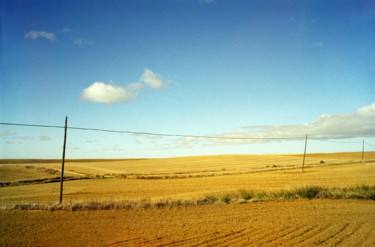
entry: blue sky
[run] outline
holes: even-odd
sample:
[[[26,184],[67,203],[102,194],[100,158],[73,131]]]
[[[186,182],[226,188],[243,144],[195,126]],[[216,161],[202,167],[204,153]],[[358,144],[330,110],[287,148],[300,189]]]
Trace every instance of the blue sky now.
[[[241,140],[147,136],[72,130],[68,130],[67,158],[116,158],[167,157],[215,154],[303,153],[305,134],[321,140],[309,140],[308,152],[361,151],[363,138],[368,144],[366,150],[374,150],[375,134],[375,3],[371,1],[350,1],[346,0],[312,1],[199,0],[59,1],[14,1],[6,0],[1,2],[1,52],[0,121],[8,123],[63,125],[67,115],[69,126],[155,133],[250,138],[287,137],[295,140],[246,139]],[[0,158],[60,158],[63,139],[63,130],[0,125]]]

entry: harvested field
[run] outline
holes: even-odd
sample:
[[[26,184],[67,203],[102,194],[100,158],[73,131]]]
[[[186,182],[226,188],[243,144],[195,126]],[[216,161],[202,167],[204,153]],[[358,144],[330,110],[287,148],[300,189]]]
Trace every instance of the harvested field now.
[[[248,173],[264,171],[291,169],[300,168],[302,163],[303,155],[297,154],[293,155],[289,154],[287,155],[223,155],[171,158],[159,159],[137,159],[115,160],[67,160],[65,167],[65,175],[81,177],[89,176],[94,177],[98,176],[136,178],[185,178]],[[30,170],[26,167],[32,167],[42,169],[51,169],[61,171],[61,161],[57,160],[0,160],[0,169],[4,168],[0,176],[0,182],[5,182],[30,179]],[[358,152],[354,153],[340,153],[308,154],[306,160],[306,167],[312,167],[316,166],[351,163],[361,161],[362,153]],[[375,160],[375,152],[365,152],[365,160]],[[42,178],[48,177],[48,175],[39,174],[34,177]],[[7,175],[9,174],[17,174],[17,177]],[[12,168],[17,170],[12,172]]]
[[[0,214],[0,230],[2,234],[0,245],[19,246],[23,245],[52,246],[281,246],[375,246],[375,201],[347,200],[302,200],[276,201],[241,204],[228,204],[188,207],[179,207],[158,209],[120,210],[79,211],[75,212],[59,211],[37,211],[3,210]]]
[[[374,198],[375,172],[375,153],[366,153],[367,161],[361,161],[361,153],[321,154],[312,154],[308,156],[305,172],[301,172],[302,155],[233,155],[141,160],[118,160],[114,161],[102,160],[71,161],[66,163],[67,175],[79,178],[89,177],[92,179],[65,181],[63,201],[68,205],[99,205],[97,210],[90,210],[88,206],[81,211],[67,210],[0,210],[0,245],[20,246],[24,245],[51,246],[242,246],[318,246],[322,245],[357,246],[375,246],[375,201],[359,199],[292,199],[302,197],[275,197],[268,199],[244,200],[238,198],[240,191],[262,191],[271,195],[276,191],[313,186],[324,187],[332,196],[316,198]],[[0,188],[0,207],[16,205],[31,205],[35,203],[43,208],[52,209],[49,205],[58,201],[60,185],[56,183],[24,184],[20,183],[16,186],[4,186]],[[13,161],[0,161],[1,182],[17,182],[29,179],[51,178],[55,176],[60,164],[55,161],[38,162],[34,160],[26,161]],[[107,202],[122,205],[126,201],[140,206],[115,210],[103,210]],[[365,197],[358,197],[350,191],[346,193],[345,188],[362,185],[362,190],[372,187]],[[211,205],[201,205],[197,202],[203,198],[207,201],[210,197],[217,201],[211,201]],[[225,198],[226,192],[229,196],[237,194],[237,199]],[[157,202],[168,202],[163,204],[159,207]],[[180,200],[184,203],[170,204]],[[347,195],[341,197],[338,192]]]
[[[75,202],[88,201],[106,201],[139,200],[145,199],[149,200],[172,199],[192,199],[201,197],[208,193],[224,191],[234,191],[243,189],[250,190],[255,190],[272,191],[280,189],[287,189],[294,186],[313,185],[317,185],[327,187],[346,187],[364,184],[369,185],[375,185],[375,163],[356,163],[358,164],[314,167],[306,169],[302,174],[300,169],[262,172],[245,174],[227,175],[196,178],[174,179],[96,179],[69,181],[64,182],[64,201],[71,201]],[[49,183],[47,184],[41,184],[6,187],[0,188],[0,203],[31,202],[56,202],[59,197],[59,190],[60,188],[58,183]]]

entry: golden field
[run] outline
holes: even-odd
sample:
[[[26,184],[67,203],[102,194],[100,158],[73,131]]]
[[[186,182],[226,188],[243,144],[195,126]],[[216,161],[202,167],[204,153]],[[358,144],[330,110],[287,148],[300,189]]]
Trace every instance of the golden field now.
[[[65,176],[126,175],[131,178],[139,176],[146,176],[161,177],[165,176],[184,177],[235,174],[279,169],[294,168],[301,167],[303,158],[301,154],[289,154],[285,155],[226,155],[204,156],[187,157],[156,159],[135,159],[113,160],[67,160],[65,164]],[[21,168],[36,168],[61,170],[61,160],[0,160],[0,169],[2,169],[0,176],[0,182],[6,182],[11,179],[6,170],[10,173],[12,169]],[[321,160],[327,165],[344,163],[361,160],[362,153],[356,152],[354,153],[334,153],[310,154],[306,155],[305,166],[312,166],[320,165]],[[375,160],[375,152],[365,152],[365,160]],[[28,171],[24,169],[24,172],[17,171],[19,180],[23,180]],[[36,174],[35,178],[40,178],[40,174]],[[12,181],[18,179],[13,177]]]
[[[214,203],[209,205],[191,206],[187,204],[157,207],[136,207],[131,209],[83,211],[59,210],[0,210],[0,231],[4,235],[0,240],[0,245],[7,246],[34,245],[41,246],[255,246],[375,246],[375,200],[341,199],[297,199],[277,199],[269,201],[234,201],[230,204]],[[366,152],[364,162],[361,153],[308,154],[306,158],[304,173],[301,170],[303,155],[298,154],[282,155],[228,155],[158,159],[118,160],[68,160],[65,165],[65,176],[84,179],[65,181],[63,201],[68,204],[92,202],[116,202],[127,201],[156,203],[162,201],[177,200],[196,201],[210,194],[237,192],[241,190],[270,192],[308,186],[321,186],[325,188],[344,188],[360,185],[375,186],[375,152]],[[1,160],[0,165],[0,182],[4,184],[0,189],[0,205],[30,204],[35,203],[47,204],[56,203],[59,198],[60,182],[45,183],[39,179],[52,179],[59,176],[61,165],[60,161],[48,160]],[[28,184],[24,181],[34,181],[34,184]]]
[[[180,199],[189,199],[198,198],[210,192],[239,190],[241,189],[270,191],[304,185],[318,185],[328,187],[344,187],[364,184],[371,185],[375,184],[375,163],[369,162],[375,159],[375,152],[367,152],[365,156],[368,162],[359,163],[361,158],[361,153],[313,154],[307,155],[304,172],[301,173],[302,155],[230,155],[157,159],[123,160],[112,161],[108,160],[95,161],[89,160],[68,161],[65,165],[65,176],[82,177],[90,177],[91,179],[64,181],[64,200],[77,202],[88,201],[102,201]],[[59,197],[60,183],[41,183],[28,185],[0,187],[0,203],[15,202],[55,202]],[[1,175],[0,182],[10,182],[52,177],[48,172],[61,170],[60,162],[39,163],[29,159],[27,163],[3,162],[0,166]]]

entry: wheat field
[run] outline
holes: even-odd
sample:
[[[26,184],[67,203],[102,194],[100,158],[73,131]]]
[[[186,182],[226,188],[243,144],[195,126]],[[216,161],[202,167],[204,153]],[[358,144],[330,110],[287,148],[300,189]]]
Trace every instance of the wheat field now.
[[[367,162],[361,162],[361,153],[311,154],[307,156],[304,173],[301,169],[303,155],[228,155],[158,159],[120,160],[89,160],[67,161],[65,167],[65,176],[70,176],[76,178],[90,178],[64,182],[64,200],[71,201],[109,201],[134,200],[187,199],[198,198],[207,193],[218,191],[227,191],[244,189],[269,191],[304,185],[318,185],[328,187],[344,187],[365,184],[370,185],[375,184],[374,175],[374,164],[370,161],[375,158],[375,152],[366,153]],[[0,164],[1,175],[0,182],[12,182],[55,177],[60,175],[61,164],[55,161],[43,162],[32,160],[28,160],[25,164],[20,161],[7,161]],[[0,202],[55,202],[59,196],[60,183],[40,183],[24,185],[22,184],[18,186],[5,186],[0,188]]]
[[[362,185],[361,189],[372,188],[375,184],[375,152],[366,152],[364,162],[360,153],[307,154],[304,173],[301,168],[303,156],[299,154],[281,155],[228,155],[161,159],[115,160],[68,160],[65,167],[67,180],[64,184],[63,203],[72,209],[54,210],[13,210],[5,209],[7,205],[21,205],[14,208],[28,208],[22,205],[43,205],[58,205],[60,184],[57,179],[60,175],[61,163],[56,160],[0,160],[0,231],[4,235],[0,240],[0,245],[7,246],[88,246],[301,246],[375,246],[375,201],[367,199],[288,199],[284,197],[261,200],[245,200],[219,199],[208,204],[206,200],[214,196],[237,194],[241,191],[258,191],[262,194],[283,190],[291,192],[294,188],[332,188],[331,193],[346,192],[348,187]],[[86,209],[75,211],[73,205],[115,205],[125,201],[137,203],[144,206],[111,210],[97,210]],[[159,203],[183,200],[189,203]],[[206,203],[191,203],[202,201]]]

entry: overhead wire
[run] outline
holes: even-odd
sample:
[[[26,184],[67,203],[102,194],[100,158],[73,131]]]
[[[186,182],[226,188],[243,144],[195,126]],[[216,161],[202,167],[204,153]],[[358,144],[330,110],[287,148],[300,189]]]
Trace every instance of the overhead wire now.
[[[311,137],[312,138],[308,138],[311,140],[318,141],[326,142],[339,143],[363,143],[359,141],[351,141],[353,142],[347,141],[343,141],[327,140],[319,139]]]
[[[172,137],[195,138],[213,139],[240,140],[303,140],[306,136],[294,137],[238,137],[218,136],[198,135],[176,134],[156,133],[150,132],[146,132],[123,130],[115,130],[96,128],[92,128],[76,127],[68,126],[67,129],[75,130],[92,131],[98,131],[103,132],[124,134],[143,135],[153,136]],[[0,123],[0,125],[19,126],[29,127],[52,128],[64,129],[64,126],[50,125],[32,124],[10,123]],[[344,143],[363,143],[357,141],[355,142],[339,141],[323,139],[311,136],[307,139],[312,140],[325,142]],[[374,146],[374,145],[367,143],[367,145]]]
[[[200,138],[213,139],[244,140],[253,140],[260,139],[258,140],[265,139],[276,140],[291,139],[296,140],[306,138],[304,137],[249,137],[232,137],[218,136],[196,135],[174,134],[157,133],[122,130],[113,130],[94,128],[72,127],[67,126],[67,129],[78,130],[93,131],[97,131],[115,133],[127,134],[142,135],[156,136],[173,137],[185,137]],[[20,126],[31,127],[55,128],[65,128],[64,126],[44,125],[30,124],[8,123],[0,123],[0,125]]]

